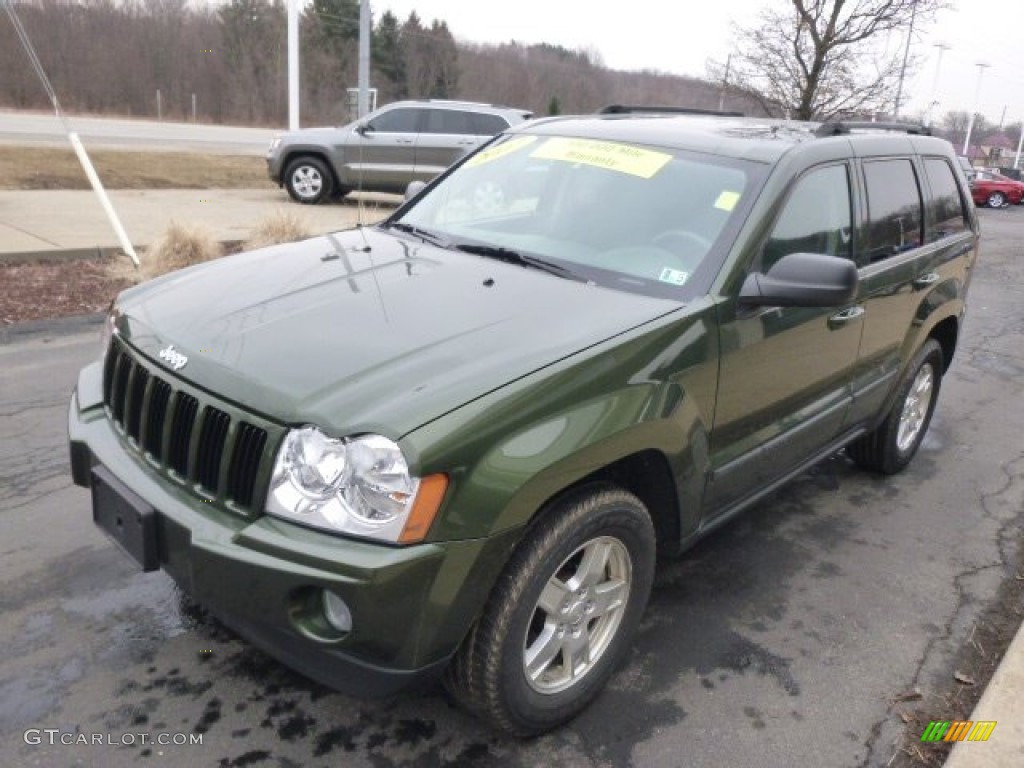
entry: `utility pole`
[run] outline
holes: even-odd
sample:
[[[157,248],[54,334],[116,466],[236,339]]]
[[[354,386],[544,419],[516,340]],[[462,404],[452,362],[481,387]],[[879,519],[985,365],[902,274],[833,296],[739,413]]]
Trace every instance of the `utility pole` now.
[[[288,0],[287,32],[288,66],[289,120],[289,130],[298,130],[300,121],[299,108],[299,91],[300,87],[299,72],[299,20],[298,16],[300,0]]]
[[[728,80],[731,64],[731,53],[727,56],[727,61],[724,73],[720,95],[718,110],[720,112],[724,111],[724,105]]]
[[[370,15],[369,0],[361,0],[360,9],[360,17],[358,55],[358,118],[364,117],[369,110],[369,73],[370,51]]]
[[[968,156],[968,149],[974,125],[977,112],[981,89],[981,85],[984,69],[991,66],[987,63],[979,61],[975,64],[979,69],[974,99],[974,103],[971,114],[963,147],[963,155]]]
[[[898,81],[898,85],[894,107],[894,117],[898,119],[900,110],[903,88],[905,76],[916,16],[917,4],[916,0],[912,7],[912,12],[902,64]]]

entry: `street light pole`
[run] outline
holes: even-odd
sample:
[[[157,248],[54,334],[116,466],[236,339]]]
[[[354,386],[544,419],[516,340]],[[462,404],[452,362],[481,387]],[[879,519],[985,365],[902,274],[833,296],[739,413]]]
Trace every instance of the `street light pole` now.
[[[925,121],[925,125],[930,127],[932,123],[932,113],[934,108],[938,102],[936,98],[943,53],[952,47],[944,42],[934,43],[934,47],[938,48],[935,71],[931,91],[931,95],[926,113]]]
[[[969,144],[977,112],[980,95],[982,77],[985,68],[991,66],[987,63],[978,61],[976,65],[979,69],[974,99],[974,105],[971,114],[963,148],[962,154],[967,156]]]

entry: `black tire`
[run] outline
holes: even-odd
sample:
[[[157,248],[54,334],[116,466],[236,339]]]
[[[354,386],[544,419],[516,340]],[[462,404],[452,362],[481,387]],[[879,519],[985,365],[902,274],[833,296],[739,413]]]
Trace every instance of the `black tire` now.
[[[509,736],[526,737],[541,734],[578,715],[600,692],[628,648],[649,596],[655,564],[656,542],[652,521],[644,505],[633,495],[616,487],[592,488],[569,497],[541,517],[520,543],[498,580],[483,613],[463,643],[447,671],[445,683],[458,702]],[[534,660],[534,673],[527,673],[528,658]],[[567,654],[572,648],[580,657],[575,660]]]
[[[938,397],[943,369],[943,351],[935,339],[929,339],[918,351],[907,370],[907,374],[900,386],[886,419],[873,431],[847,446],[847,453],[861,468],[886,474],[894,474],[905,468],[915,455],[928,428]]]
[[[334,186],[332,173],[325,163],[318,158],[310,156],[303,156],[289,162],[284,177],[284,184],[291,198],[297,202],[305,204],[317,204],[330,198],[333,192]]]
[[[1004,207],[1007,203],[1005,195],[999,191],[995,191],[990,193],[986,201],[989,208],[999,208]]]

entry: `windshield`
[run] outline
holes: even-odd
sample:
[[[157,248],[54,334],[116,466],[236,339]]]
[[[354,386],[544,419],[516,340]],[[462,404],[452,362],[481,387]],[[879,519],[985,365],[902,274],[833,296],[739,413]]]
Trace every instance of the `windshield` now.
[[[454,247],[485,255],[520,257],[523,262],[555,264],[568,275],[621,289],[678,297],[711,260],[716,248],[750,197],[752,164],[670,149],[570,137],[512,134],[480,151],[391,221],[426,232]]]

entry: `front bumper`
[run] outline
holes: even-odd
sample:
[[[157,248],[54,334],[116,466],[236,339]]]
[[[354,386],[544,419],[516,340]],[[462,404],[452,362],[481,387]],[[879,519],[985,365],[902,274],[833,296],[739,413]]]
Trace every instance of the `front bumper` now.
[[[98,464],[155,510],[158,563],[187,593],[256,646],[309,677],[338,690],[364,696],[387,695],[435,676],[447,663],[479,611],[514,542],[514,532],[486,539],[397,547],[347,539],[294,525],[266,515],[246,518],[202,501],[188,486],[174,484],[150,467],[108,418],[101,401],[99,364],[84,369],[70,404],[68,425],[73,479],[78,485],[89,486]],[[350,633],[325,633],[320,597],[324,589],[337,594],[349,606],[353,619]]]

